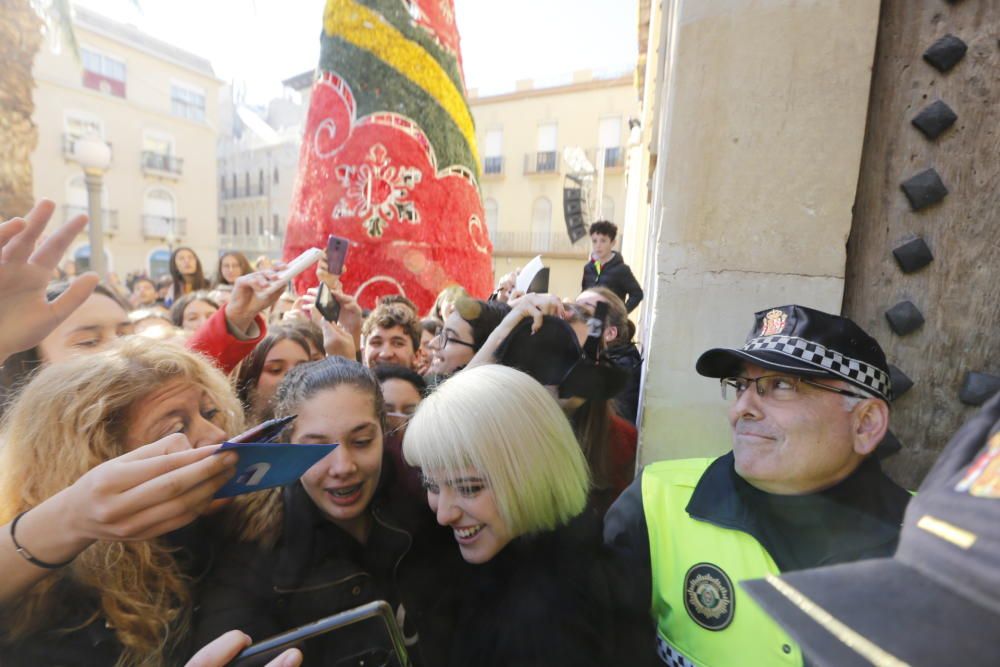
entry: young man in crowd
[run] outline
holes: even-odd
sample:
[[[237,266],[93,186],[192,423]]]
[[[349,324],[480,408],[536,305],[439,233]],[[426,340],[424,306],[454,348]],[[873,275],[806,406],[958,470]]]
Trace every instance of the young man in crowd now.
[[[390,303],[377,306],[363,323],[362,330],[362,361],[366,367],[373,368],[380,364],[393,364],[412,369],[415,365],[421,338],[421,325],[411,309],[401,303]]]
[[[635,583],[632,605],[651,614],[650,645],[668,665],[743,665],[753,655],[759,664],[802,665],[801,649],[738,585],[739,581],[817,566],[891,555],[895,551],[909,494],[885,475],[873,453],[888,430],[891,389],[887,359],[878,343],[849,319],[794,305],[761,311],[743,348],[707,350],[695,364],[700,375],[720,379],[723,397],[728,400],[734,450],[718,459],[669,460],[650,464],[614,504],[605,518],[605,540]]]
[[[592,224],[589,229],[592,246],[591,260],[584,266],[582,290],[597,286],[606,287],[616,294],[625,304],[627,312],[634,310],[643,298],[643,291],[631,270],[624,262],[621,256],[613,250],[618,230],[614,223],[602,220]]]

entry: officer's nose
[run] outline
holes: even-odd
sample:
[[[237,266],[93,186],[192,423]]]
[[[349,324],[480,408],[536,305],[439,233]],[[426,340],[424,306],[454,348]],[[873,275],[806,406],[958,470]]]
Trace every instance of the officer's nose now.
[[[763,414],[762,403],[763,399],[757,392],[755,386],[751,383],[741,395],[730,405],[729,412],[730,422],[733,424],[740,419],[758,420],[763,418]]]

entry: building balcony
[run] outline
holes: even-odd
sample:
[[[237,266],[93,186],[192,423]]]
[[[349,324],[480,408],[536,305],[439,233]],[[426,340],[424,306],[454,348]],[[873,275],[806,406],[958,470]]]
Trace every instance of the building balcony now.
[[[267,193],[265,187],[259,185],[248,188],[238,188],[234,189],[226,188],[221,190],[221,199],[227,200],[257,197],[266,197]]]
[[[623,147],[618,146],[616,147],[593,148],[586,151],[588,160],[596,167],[598,167],[598,154],[600,150],[604,151],[603,167],[607,171],[621,170],[624,166],[625,151]]]
[[[525,154],[524,171],[525,175],[538,174],[556,174],[559,170],[559,155],[557,151],[545,151]]]
[[[102,209],[102,229],[105,234],[112,235],[119,232],[118,210],[113,209]],[[73,205],[63,205],[65,221],[67,221],[81,214],[89,215],[89,211],[86,207]]]
[[[483,176],[502,176],[504,172],[504,158],[501,156],[489,156],[484,158],[483,163]]]
[[[589,244],[585,242],[572,243],[566,233],[514,232],[499,232],[492,238],[494,254],[499,255],[507,254],[524,255],[546,254],[553,255],[564,255],[586,259],[589,252]]]
[[[143,151],[141,154],[141,164],[144,175],[165,176],[171,178],[179,178],[183,170],[183,159],[177,157],[173,155],[159,153],[151,151]]]
[[[273,254],[282,250],[284,242],[283,235],[276,235],[271,232],[265,232],[264,236],[259,235],[231,234],[219,234],[220,249],[224,251],[229,250],[239,250],[244,252]]]
[[[154,215],[142,215],[142,227],[144,237],[148,239],[167,239],[171,237],[176,239],[186,235],[186,219],[182,218]]]

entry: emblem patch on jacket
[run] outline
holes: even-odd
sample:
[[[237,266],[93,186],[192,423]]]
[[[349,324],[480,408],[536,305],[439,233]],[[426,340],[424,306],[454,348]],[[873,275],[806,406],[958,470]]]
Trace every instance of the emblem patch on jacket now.
[[[700,626],[713,631],[723,630],[731,623],[735,607],[734,590],[731,580],[722,569],[712,563],[699,563],[690,568],[685,577],[684,604],[689,615]]]

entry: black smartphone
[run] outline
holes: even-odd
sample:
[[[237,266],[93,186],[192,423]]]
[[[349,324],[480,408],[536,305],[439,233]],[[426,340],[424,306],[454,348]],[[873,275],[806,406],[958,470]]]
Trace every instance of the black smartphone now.
[[[343,273],[343,269],[350,243],[348,239],[332,235],[328,235],[327,250],[326,248],[327,271],[332,274],[339,275]]]
[[[334,298],[325,283],[321,283],[318,290],[315,306],[322,316],[329,322],[338,322],[341,308],[340,303]]]
[[[343,656],[344,664],[368,664],[386,667],[410,667],[402,633],[387,602],[378,600],[307,624],[252,645],[239,654],[229,665],[233,667],[255,667],[265,665],[286,650],[293,647],[300,647],[307,640],[332,632],[339,635],[331,644],[335,646],[353,645],[349,655]],[[311,662],[307,645],[304,654],[304,664],[320,664],[324,659],[313,654]],[[364,648],[359,647],[357,641],[362,634],[366,640]],[[328,660],[323,664],[341,664],[335,657],[333,663]],[[358,626],[367,623],[375,626],[363,628]]]
[[[262,443],[271,442],[280,435],[283,429],[295,419],[297,415],[290,415],[290,416],[269,420],[251,428],[235,437],[228,440],[231,443]]]

